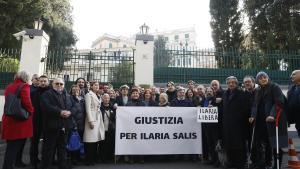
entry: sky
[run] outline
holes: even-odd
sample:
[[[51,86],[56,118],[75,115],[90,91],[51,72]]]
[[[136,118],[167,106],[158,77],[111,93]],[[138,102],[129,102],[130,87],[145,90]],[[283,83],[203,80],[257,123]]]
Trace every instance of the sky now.
[[[79,49],[86,49],[91,48],[92,42],[105,33],[117,36],[123,36],[130,37],[139,32],[139,27],[145,23],[150,27],[150,32],[170,30],[183,28],[187,28],[195,26],[197,37],[197,47],[202,48],[212,48],[213,44],[211,36],[210,18],[209,7],[209,0],[71,0],[71,4],[73,8],[74,31],[79,40],[75,46]]]

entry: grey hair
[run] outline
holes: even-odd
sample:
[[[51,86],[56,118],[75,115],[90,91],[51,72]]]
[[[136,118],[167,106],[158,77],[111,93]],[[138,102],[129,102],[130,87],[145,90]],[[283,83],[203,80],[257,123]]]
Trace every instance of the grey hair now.
[[[219,86],[220,84],[221,83],[217,80],[212,80],[210,84],[215,83],[213,82],[218,83]]]
[[[198,90],[200,88],[205,89],[205,86],[203,85],[198,85],[197,88]]]
[[[296,73],[300,72],[300,70],[295,70],[291,73],[290,78],[296,74]]]
[[[33,74],[32,76],[32,80],[34,78],[39,78],[39,75],[37,74]]]
[[[62,82],[64,84],[65,83],[63,79],[61,78],[56,78],[53,80],[53,84],[56,82]]]
[[[229,80],[233,80],[237,83],[235,84],[238,84],[238,79],[234,76],[230,76],[226,78],[226,83],[227,85]]]
[[[103,99],[105,95],[106,96],[110,97],[111,96],[107,93],[104,93],[101,98]]]
[[[166,104],[168,101],[168,95],[165,93],[161,93],[160,96],[161,96],[166,100]]]
[[[243,79],[243,83],[244,82],[246,78],[247,80],[249,78],[255,85],[255,78],[254,77],[250,75],[246,75]]]
[[[28,72],[24,70],[22,71],[17,72],[16,76],[15,74],[15,79],[20,79],[24,82],[28,82],[30,80],[30,76],[29,72]]]

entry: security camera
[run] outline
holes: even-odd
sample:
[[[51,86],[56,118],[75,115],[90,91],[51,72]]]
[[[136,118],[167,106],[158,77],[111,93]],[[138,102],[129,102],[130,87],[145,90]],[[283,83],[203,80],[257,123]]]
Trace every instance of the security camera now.
[[[22,31],[14,34],[13,35],[17,40],[21,40],[19,39],[26,34],[26,31]]]

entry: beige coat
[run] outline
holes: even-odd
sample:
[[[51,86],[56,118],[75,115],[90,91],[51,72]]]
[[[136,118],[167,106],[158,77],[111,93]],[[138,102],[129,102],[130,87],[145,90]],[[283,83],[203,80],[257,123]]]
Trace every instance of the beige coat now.
[[[103,119],[101,111],[100,113],[101,100],[99,100],[94,92],[91,91],[85,95],[86,116],[85,122],[85,126],[83,138],[83,142],[88,142],[92,143],[93,142],[97,142],[105,139],[105,131]],[[91,129],[89,124],[91,121],[94,125],[94,127],[95,128]]]

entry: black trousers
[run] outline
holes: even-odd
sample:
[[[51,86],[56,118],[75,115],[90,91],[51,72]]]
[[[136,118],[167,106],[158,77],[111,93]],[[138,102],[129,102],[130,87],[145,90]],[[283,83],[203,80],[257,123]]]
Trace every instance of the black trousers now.
[[[67,140],[67,136],[68,136],[66,132],[62,130],[57,130],[59,131],[45,131],[44,134],[44,141],[42,151],[42,160],[41,169],[49,169],[52,164],[53,159],[56,149],[57,151],[58,163],[59,169],[68,169],[71,167],[68,165],[67,158],[67,152],[66,148]]]
[[[114,156],[115,140],[115,135],[114,131],[106,131],[105,134],[105,140],[101,141],[100,142],[99,147],[99,151],[100,159],[104,162],[112,162],[114,160]]]
[[[33,137],[31,138],[30,153],[30,161],[32,165],[36,166],[38,161],[39,149],[39,144],[42,133],[42,131],[41,127],[36,126],[33,130]]]
[[[202,149],[203,153],[202,154],[203,160],[209,160],[209,153],[207,139],[206,140],[207,136],[206,138],[207,134],[207,126],[206,124],[202,124]]]
[[[246,159],[246,146],[245,144],[245,148],[241,149],[232,149],[226,150],[227,154],[227,159],[229,163],[229,164],[238,169],[243,169],[245,167]]]
[[[98,156],[97,152],[98,150],[98,142],[95,142],[91,143],[85,143],[85,163],[88,164],[95,164],[97,162]]]
[[[7,140],[6,152],[5,153],[4,161],[3,165],[3,169],[12,169],[14,168],[14,164],[17,158],[17,156],[20,151],[23,145],[24,147],[26,140],[27,139],[19,139],[17,140]]]
[[[22,162],[22,159],[25,146],[26,142],[26,138],[25,140],[20,147],[18,151],[16,159],[16,163],[18,163]]]
[[[208,129],[205,136],[206,136],[206,141],[208,148],[207,146],[208,150],[208,153],[211,158],[210,160],[215,163],[218,163],[219,161],[218,155],[215,149],[219,138],[218,134],[218,130],[217,126],[216,126],[213,124],[209,124],[207,127]]]

